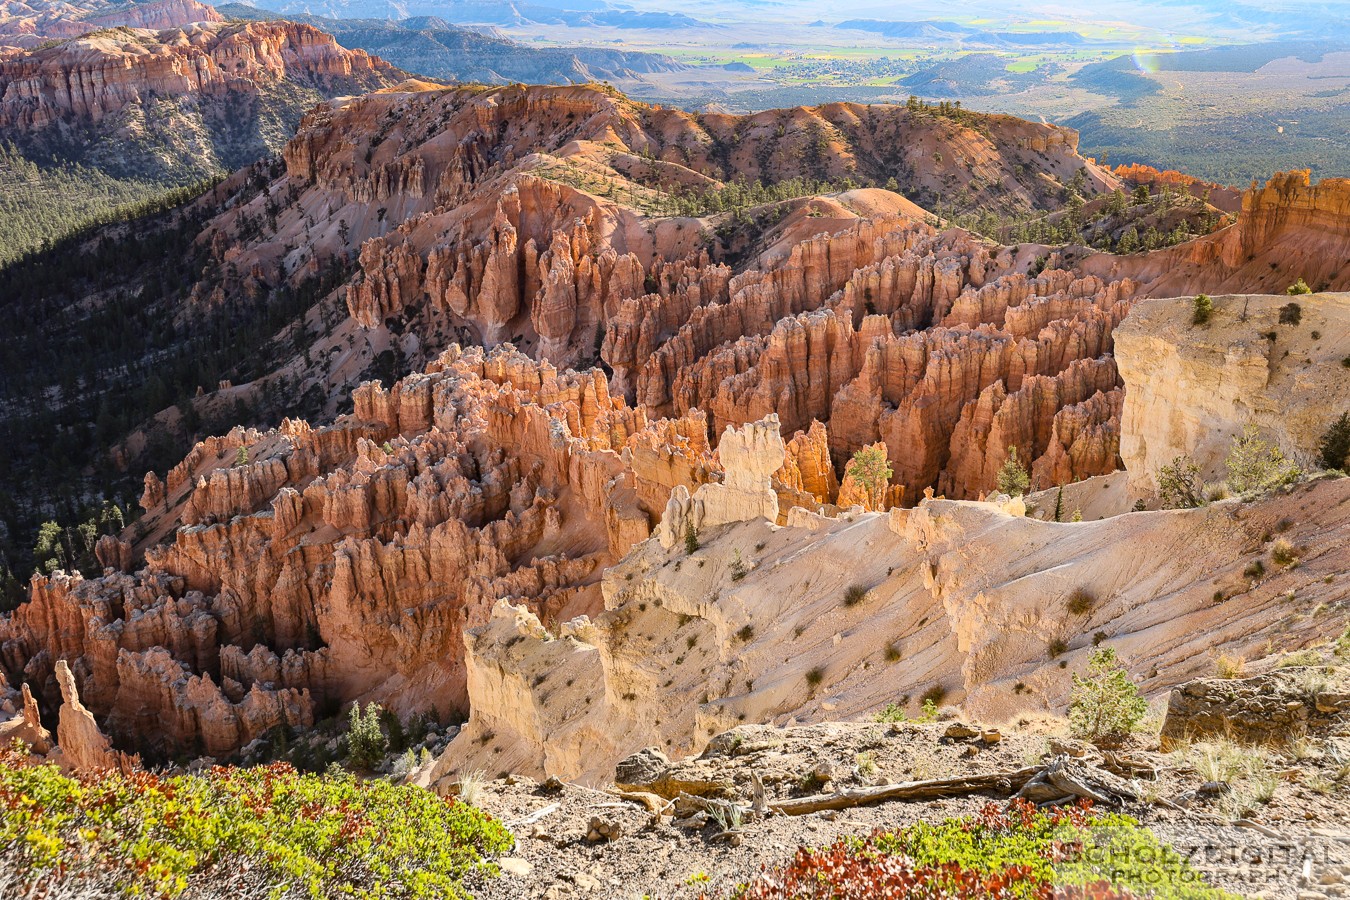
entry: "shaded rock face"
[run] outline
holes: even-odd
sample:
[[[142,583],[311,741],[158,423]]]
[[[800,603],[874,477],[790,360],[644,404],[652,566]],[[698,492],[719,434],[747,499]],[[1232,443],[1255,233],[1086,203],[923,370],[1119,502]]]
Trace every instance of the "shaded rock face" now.
[[[1318,731],[1345,722],[1350,710],[1350,694],[1325,688],[1325,678],[1302,679],[1300,670],[1285,671],[1236,680],[1208,678],[1182,685],[1171,692],[1160,738],[1164,751],[1195,741],[1225,740],[1243,744],[1286,745],[1311,731]]]

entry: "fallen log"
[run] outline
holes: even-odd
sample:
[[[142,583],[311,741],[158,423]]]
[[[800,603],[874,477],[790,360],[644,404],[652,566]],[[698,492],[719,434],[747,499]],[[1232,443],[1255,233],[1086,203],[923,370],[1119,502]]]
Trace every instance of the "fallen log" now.
[[[839,810],[883,802],[903,800],[907,801],[935,799],[990,791],[1007,794],[1017,791],[1048,767],[1036,766],[1012,771],[954,778],[921,780],[873,787],[841,790],[834,793],[769,802],[768,811],[791,815],[802,815],[825,810]]]

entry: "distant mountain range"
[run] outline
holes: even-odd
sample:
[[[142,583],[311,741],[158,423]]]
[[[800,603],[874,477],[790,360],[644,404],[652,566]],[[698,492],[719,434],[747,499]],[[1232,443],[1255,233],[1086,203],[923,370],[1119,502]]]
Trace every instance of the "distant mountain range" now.
[[[221,14],[234,19],[259,20],[283,19],[308,24],[334,36],[343,47],[364,50],[412,73],[439,78],[495,84],[513,83],[562,84],[635,78],[643,74],[677,70],[685,66],[665,55],[586,47],[558,48],[533,48],[511,40],[452,24],[436,16],[419,16],[402,20],[334,18],[294,13],[279,14],[243,4],[227,4],[216,7]]]
[[[1081,35],[1072,31],[1020,32],[995,32],[939,20],[907,21],[892,21],[869,19],[853,19],[838,23],[835,28],[870,32],[897,39],[971,43],[995,47],[1058,46],[1082,45],[1089,42]]]
[[[630,29],[662,30],[712,26],[680,13],[648,12],[622,8],[594,0],[567,0],[564,6],[555,6],[499,0],[262,0],[254,4],[261,8],[288,15],[305,14],[349,19],[358,18],[397,20],[420,16],[435,16],[453,24],[482,24],[508,26],[541,25],[559,25],[571,27],[610,27]]]

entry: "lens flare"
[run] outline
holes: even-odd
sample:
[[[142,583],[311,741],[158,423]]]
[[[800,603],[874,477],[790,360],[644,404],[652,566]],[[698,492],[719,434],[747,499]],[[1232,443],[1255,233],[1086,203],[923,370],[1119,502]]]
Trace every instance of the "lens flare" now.
[[[1139,72],[1146,73],[1157,73],[1160,69],[1159,57],[1157,53],[1142,49],[1136,49],[1133,54],[1133,61],[1136,68]]]

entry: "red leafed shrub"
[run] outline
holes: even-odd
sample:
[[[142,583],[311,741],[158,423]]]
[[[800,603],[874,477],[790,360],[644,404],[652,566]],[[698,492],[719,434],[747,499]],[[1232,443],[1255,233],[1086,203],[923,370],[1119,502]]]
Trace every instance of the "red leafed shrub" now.
[[[788,865],[764,872],[743,891],[735,894],[736,900],[938,900],[1023,900],[1132,900],[1136,895],[1115,889],[1103,881],[1079,887],[1057,888],[1047,881],[1036,881],[1031,867],[1013,866],[989,874],[950,863],[935,865],[914,865],[904,857],[878,852],[870,839],[861,843],[839,840],[829,847],[817,849],[800,848]]]
[[[1017,900],[1133,900],[1147,896],[1161,900],[1232,900],[1233,896],[1207,886],[1185,860],[1136,821],[1120,814],[1095,812],[1090,804],[1042,810],[1020,799],[1003,806],[989,803],[976,816],[933,823],[921,821],[894,831],[878,831],[866,838],[843,838],[824,848],[800,848],[790,862],[764,869],[758,877],[727,894],[703,894],[701,900]]]

